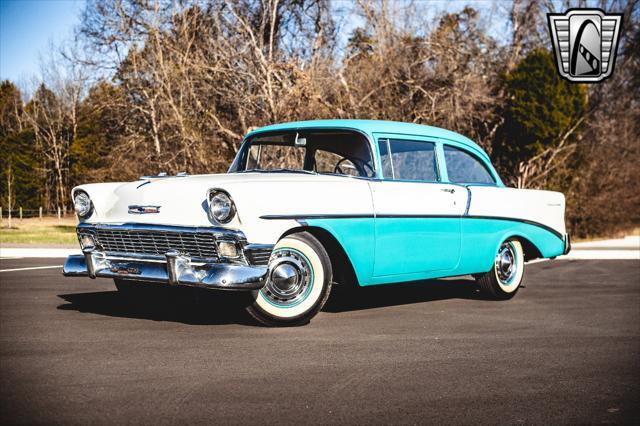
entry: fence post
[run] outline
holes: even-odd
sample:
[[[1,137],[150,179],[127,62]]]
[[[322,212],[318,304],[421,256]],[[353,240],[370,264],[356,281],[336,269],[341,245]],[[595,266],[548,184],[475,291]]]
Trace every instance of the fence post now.
[[[43,208],[41,207],[39,207],[39,219],[42,220],[43,210]]]
[[[2,225],[3,219],[2,211],[2,207],[0,207],[0,226]]]
[[[59,206],[57,208],[57,213],[58,221],[60,221],[61,217],[61,210]]]
[[[19,216],[20,222],[22,222],[23,216],[23,211],[22,207],[19,207]]]
[[[12,221],[11,208],[9,208],[8,211],[8,228],[11,229],[12,227]]]

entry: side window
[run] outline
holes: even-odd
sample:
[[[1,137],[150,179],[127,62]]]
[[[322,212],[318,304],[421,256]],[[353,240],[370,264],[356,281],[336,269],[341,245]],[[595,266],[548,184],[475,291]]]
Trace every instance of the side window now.
[[[467,152],[448,145],[444,145],[444,152],[448,176],[450,181],[454,183],[468,183],[491,184],[495,183],[494,179],[484,163],[473,155]]]
[[[434,143],[428,142],[414,141],[394,139],[379,139],[379,146],[383,172],[384,177],[388,179],[419,181],[437,181],[438,177]]]

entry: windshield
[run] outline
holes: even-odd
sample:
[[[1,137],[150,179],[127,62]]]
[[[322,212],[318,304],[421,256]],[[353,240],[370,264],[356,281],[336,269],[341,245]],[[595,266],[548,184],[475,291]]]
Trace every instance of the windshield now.
[[[345,131],[316,131],[314,132],[295,132],[277,133],[255,136],[244,143],[231,168],[229,173],[252,172],[281,172],[331,174],[360,177],[375,177],[370,147],[366,138],[358,133]]]

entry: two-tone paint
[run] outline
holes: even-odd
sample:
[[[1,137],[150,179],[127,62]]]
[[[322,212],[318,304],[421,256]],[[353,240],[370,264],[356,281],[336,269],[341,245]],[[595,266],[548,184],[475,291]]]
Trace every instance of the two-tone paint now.
[[[325,120],[281,124],[262,128],[247,135],[245,142],[254,136],[273,132],[336,129],[355,131],[367,138],[374,157],[375,176],[371,178],[285,173],[238,173],[144,178],[136,182],[81,185],[78,189],[86,191],[94,202],[94,213],[85,223],[119,224],[134,223],[203,227],[214,226],[242,231],[250,244],[274,245],[286,233],[303,228],[319,228],[329,233],[343,248],[353,268],[359,284],[363,286],[486,272],[491,269],[498,247],[508,238],[516,237],[522,241],[528,258],[559,256],[568,249],[564,220],[565,198],[559,192],[506,188],[491,164],[488,156],[477,144],[459,134],[434,127],[404,123],[361,120]],[[391,180],[383,176],[378,142],[390,138],[434,142],[439,179],[429,182]],[[468,185],[452,183],[448,178],[444,148],[446,144],[464,150],[481,160],[494,177],[494,185]],[[207,196],[214,189],[225,190],[232,198],[238,213],[230,223],[219,224],[208,215]],[[129,210],[131,206],[162,206],[156,213],[132,215]]]

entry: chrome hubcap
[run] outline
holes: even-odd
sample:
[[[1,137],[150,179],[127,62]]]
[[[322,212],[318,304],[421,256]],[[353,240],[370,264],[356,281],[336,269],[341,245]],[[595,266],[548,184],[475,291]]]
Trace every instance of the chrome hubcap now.
[[[288,263],[281,263],[272,270],[271,278],[273,285],[278,291],[280,293],[287,294],[295,290],[300,277],[297,269],[292,265]]]
[[[305,297],[311,282],[311,266],[306,258],[296,251],[287,249],[280,249],[273,252],[269,264],[269,273],[267,282],[262,290],[263,294],[270,300],[278,304],[293,304]]]
[[[513,279],[516,276],[517,270],[515,250],[510,242],[506,242],[501,245],[496,256],[495,262],[495,266],[498,278],[504,284],[510,284]]]

